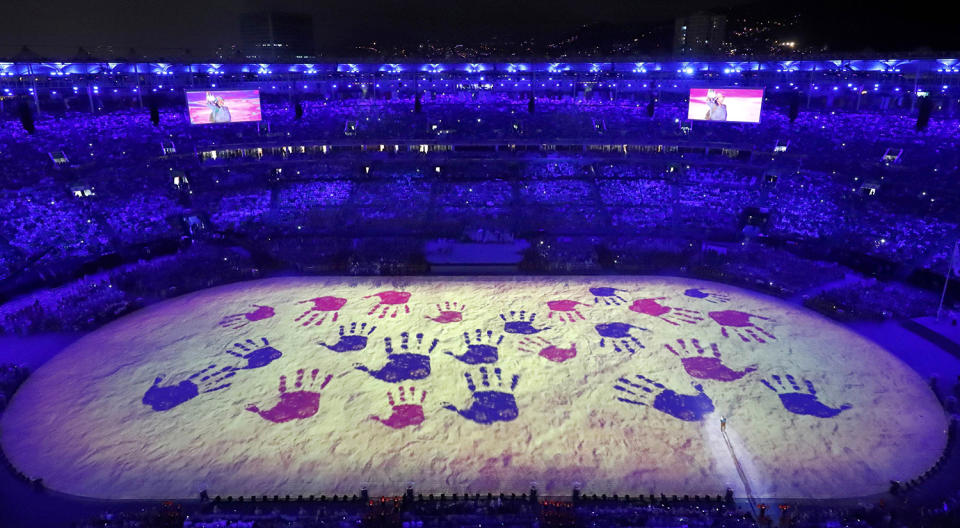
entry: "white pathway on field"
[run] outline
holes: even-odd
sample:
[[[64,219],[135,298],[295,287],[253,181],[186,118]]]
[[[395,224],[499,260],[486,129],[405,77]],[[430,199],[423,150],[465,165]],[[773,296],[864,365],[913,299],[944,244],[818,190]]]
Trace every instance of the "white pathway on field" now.
[[[706,427],[706,440],[714,460],[716,469],[723,477],[728,487],[734,491],[734,495],[738,497],[745,497],[748,501],[754,514],[756,514],[756,497],[771,496],[767,484],[754,462],[737,431],[728,424],[726,430],[722,431],[718,421],[708,420]]]

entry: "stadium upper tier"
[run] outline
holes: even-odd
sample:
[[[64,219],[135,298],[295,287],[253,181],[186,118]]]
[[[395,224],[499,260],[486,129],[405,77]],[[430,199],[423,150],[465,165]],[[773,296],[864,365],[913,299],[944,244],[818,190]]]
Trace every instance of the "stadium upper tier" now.
[[[960,160],[960,106],[950,87],[930,94],[934,103],[927,127],[918,127],[920,80],[903,70],[889,75],[903,90],[882,91],[883,79],[854,81],[858,72],[833,73],[829,90],[801,72],[796,81],[749,83],[766,87],[759,124],[688,122],[688,92],[679,81],[645,80],[644,73],[616,81],[591,81],[589,72],[537,73],[537,89],[522,89],[529,72],[498,73],[518,80],[488,81],[488,73],[459,71],[460,81],[424,73],[334,72],[315,84],[293,79],[232,80],[202,74],[142,75],[75,74],[50,77],[0,77],[14,95],[0,98],[0,204],[0,278],[42,268],[44,276],[79,268],[106,255],[212,233],[233,233],[279,249],[270,257],[284,262],[341,263],[356,247],[351,240],[369,240],[371,259],[383,259],[387,247],[405,263],[422,261],[423,243],[440,238],[465,238],[481,232],[508,239],[580,237],[542,262],[607,261],[594,248],[667,243],[672,254],[701,241],[733,242],[759,237],[824,255],[834,249],[869,257],[898,269],[942,272],[960,221],[960,195],[954,181]],[[260,87],[261,122],[189,125],[185,91],[251,87]],[[692,75],[686,85],[725,86],[722,71],[716,80]],[[625,83],[642,86],[636,93],[615,88]],[[518,89],[497,90],[515,81]],[[943,84],[954,75],[938,73]]]
[[[574,91],[585,86],[615,90],[622,93],[640,93],[653,88],[661,90],[681,89],[707,81],[722,85],[765,86],[772,91],[803,89],[829,91],[949,94],[958,88],[960,77],[960,58],[906,58],[872,59],[838,58],[827,60],[763,60],[587,62],[362,63],[269,64],[263,63],[77,62],[0,62],[0,88],[7,96],[32,93],[41,98],[52,90],[94,91],[103,93],[114,89],[137,93],[177,90],[184,87],[203,88],[219,84],[255,86],[265,92],[316,91],[351,91],[360,85],[381,83],[380,89],[461,90],[465,85],[498,91]]]
[[[297,74],[308,75],[338,73],[400,73],[419,72],[435,74],[444,73],[500,73],[504,74],[527,73],[633,74],[690,75],[709,73],[735,74],[800,72],[839,73],[868,72],[898,74],[960,73],[960,58],[901,58],[871,59],[838,57],[825,60],[775,60],[734,57],[727,60],[705,60],[552,62],[474,62],[430,63],[405,61],[388,63],[358,62],[292,63],[239,63],[231,61],[224,63],[114,62],[89,60],[77,62],[49,60],[22,62],[0,62],[0,76],[126,74],[186,75],[201,73],[212,74]]]

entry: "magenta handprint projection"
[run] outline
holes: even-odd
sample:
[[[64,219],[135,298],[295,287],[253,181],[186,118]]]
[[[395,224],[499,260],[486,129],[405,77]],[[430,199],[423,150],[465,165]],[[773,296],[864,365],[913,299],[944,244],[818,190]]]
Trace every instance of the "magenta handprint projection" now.
[[[463,337],[465,348],[464,352],[458,355],[446,350],[445,354],[449,355],[466,364],[474,364],[495,363],[498,359],[499,346],[502,342],[505,336],[499,335],[495,340],[493,331],[489,330],[485,332],[480,329],[475,329],[475,335],[471,337],[470,332],[464,332]]]
[[[549,329],[552,327],[538,327],[533,324],[536,318],[536,313],[527,314],[525,310],[518,311],[510,311],[508,315],[500,313],[500,317],[504,322],[504,332],[513,334],[528,335],[536,334]]]
[[[344,324],[339,326],[339,338],[337,342],[333,344],[328,344],[322,341],[318,344],[334,352],[340,353],[351,352],[362,350],[367,346],[369,336],[375,331],[377,327],[371,325],[368,330],[366,322],[362,323],[358,326],[356,322],[351,322],[347,330]]]
[[[239,329],[244,327],[253,322],[271,318],[275,315],[274,307],[253,304],[254,309],[248,312],[228,315],[223,318],[218,324],[222,327],[234,329]]]
[[[311,305],[299,316],[295,318],[295,322],[300,322],[301,326],[322,325],[330,314],[332,312],[331,322],[336,322],[338,318],[339,310],[347,303],[347,299],[333,296],[324,296],[297,302],[300,304],[310,303]]]
[[[212,364],[207,367],[193,374],[186,379],[174,385],[163,386],[159,384],[165,379],[163,374],[157,376],[142,398],[142,403],[149,406],[155,411],[165,411],[178,406],[202,394],[225,389],[231,385],[229,381],[235,374],[235,370],[230,366],[215,371],[216,364]]]
[[[626,290],[609,287],[591,287],[589,289],[590,293],[594,295],[594,303],[599,305],[600,301],[606,305],[619,305],[626,302],[626,299],[620,296],[617,292],[626,292]]]
[[[595,325],[595,329],[601,338],[599,344],[601,348],[605,348],[608,343],[612,346],[615,352],[627,352],[631,354],[636,353],[637,349],[645,348],[641,341],[635,336],[631,334],[631,330],[648,331],[648,329],[627,323],[619,322],[613,322]]]
[[[262,410],[255,404],[248,405],[245,410],[258,414],[261,418],[274,423],[280,423],[312,417],[318,412],[321,392],[333,378],[331,374],[319,380],[319,369],[313,369],[308,375],[305,369],[297,369],[293,390],[287,387],[287,376],[281,376],[279,380],[279,401],[270,409]]]
[[[392,392],[388,391],[387,394],[388,402],[391,407],[391,415],[385,419],[374,415],[370,416],[370,418],[394,429],[400,429],[421,424],[425,419],[422,405],[426,396],[426,391],[420,391],[419,400],[418,402],[416,388],[412,386],[405,390],[403,386],[398,386],[399,404],[394,398]]]
[[[562,322],[575,322],[579,320],[585,320],[583,314],[579,311],[578,306],[592,306],[578,301],[564,300],[547,301],[547,305],[550,310],[548,320],[555,317]]]
[[[638,313],[655,317],[674,326],[678,326],[682,323],[689,324],[695,324],[703,320],[700,312],[683,308],[663,305],[657,302],[666,298],[664,297],[640,299],[634,301],[629,308],[630,310]]]
[[[403,313],[410,313],[408,302],[411,296],[410,292],[402,292],[390,290],[363,297],[365,298],[378,297],[379,301],[370,310],[367,315],[372,315],[379,311],[378,318],[384,319],[389,312],[390,318],[396,318],[400,311],[400,306],[403,306]]]
[[[681,420],[688,421],[699,421],[705,416],[715,410],[712,400],[705,394],[701,385],[695,383],[691,383],[696,394],[682,394],[668,388],[664,385],[640,374],[636,374],[633,381],[623,376],[617,379],[618,383],[614,385],[614,389],[625,395],[615,398],[619,401],[633,405],[650,406],[659,411]]]
[[[705,291],[699,288],[692,288],[684,291],[685,296],[702,300],[713,303],[724,303],[729,302],[730,296],[726,294],[718,292],[711,292]]]
[[[772,319],[758,315],[740,311],[732,310],[708,312],[708,316],[716,322],[721,325],[721,334],[728,339],[730,335],[728,328],[744,342],[749,342],[754,341],[758,343],[767,343],[763,336],[773,340],[777,339],[773,335],[761,327],[752,322],[751,318],[769,321]]]
[[[681,364],[689,375],[695,378],[727,382],[739,380],[747,374],[757,370],[757,365],[751,365],[741,370],[733,370],[722,362],[721,355],[717,343],[709,344],[709,353],[701,346],[698,339],[694,338],[689,340],[689,348],[685,339],[676,339],[676,346],[669,344],[664,345],[666,349],[681,359]]]
[[[538,336],[532,337],[525,337],[520,340],[518,347],[519,351],[527,353],[535,353],[551,362],[562,363],[577,356],[577,352],[575,343],[571,343],[569,348],[558,347],[548,340]]]
[[[784,383],[784,379],[777,375],[772,375],[773,384],[762,378],[760,382],[778,395],[784,408],[793,414],[814,416],[820,418],[832,418],[851,408],[851,404],[844,404],[836,408],[828,406],[819,401],[816,391],[812,382],[804,378],[805,389],[801,387],[795,378],[791,375],[785,375],[788,386]]]
[[[442,307],[439,303],[436,306],[438,313],[435,317],[427,316],[424,317],[438,323],[443,324],[458,322],[462,321],[463,313],[467,306],[462,305],[457,302],[452,302],[446,301]]]
[[[248,339],[243,342],[234,343],[233,348],[225,351],[228,354],[245,360],[246,364],[236,368],[246,370],[260,368],[268,365],[272,362],[282,357],[282,353],[278,350],[270,346],[268,341],[264,336],[259,342],[251,339]]]
[[[393,340],[389,337],[384,338],[384,344],[388,362],[379,369],[373,370],[366,366],[358,363],[354,365],[355,369],[366,372],[371,376],[382,381],[393,383],[408,380],[416,380],[428,377],[431,371],[430,358],[429,354],[435,349],[439,341],[438,339],[426,340],[422,333],[418,333],[411,342],[411,335],[407,332],[402,332],[400,336],[400,349],[398,353],[393,347]]]
[[[518,417],[519,411],[513,392],[518,384],[519,376],[515,374],[510,377],[509,384],[505,385],[502,372],[499,367],[494,369],[491,381],[487,367],[480,367],[479,372],[481,379],[480,388],[476,386],[472,375],[467,371],[464,376],[472,397],[470,407],[461,410],[449,403],[444,403],[443,408],[456,412],[461,416],[474,422],[485,425],[500,421],[512,421]]]

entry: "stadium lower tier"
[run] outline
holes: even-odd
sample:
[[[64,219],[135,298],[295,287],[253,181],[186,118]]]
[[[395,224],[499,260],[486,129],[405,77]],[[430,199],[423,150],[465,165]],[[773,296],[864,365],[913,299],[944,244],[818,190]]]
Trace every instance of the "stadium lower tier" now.
[[[244,282],[196,292],[135,312],[85,336],[38,370],[17,392],[2,420],[2,448],[15,467],[54,490],[74,495],[113,499],[190,498],[205,489],[213,496],[352,494],[365,485],[373,495],[399,494],[412,482],[418,492],[521,493],[535,485],[543,496],[568,495],[576,486],[588,493],[716,495],[729,486],[740,496],[795,498],[855,497],[883,492],[892,480],[908,480],[926,471],[944,452],[947,422],[939,402],[919,376],[881,347],[822,317],[776,299],[720,284],[676,278],[623,276],[580,278],[412,278],[395,280],[301,277]]]

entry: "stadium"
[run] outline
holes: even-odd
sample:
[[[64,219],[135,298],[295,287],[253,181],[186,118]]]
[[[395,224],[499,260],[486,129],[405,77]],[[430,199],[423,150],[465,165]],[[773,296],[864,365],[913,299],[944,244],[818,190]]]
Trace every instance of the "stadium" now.
[[[735,60],[398,62],[218,63],[18,59],[0,63],[0,410],[5,526],[44,526],[101,515],[90,526],[637,526],[949,526],[955,522],[960,462],[955,445],[960,347],[957,312],[960,134],[960,60],[894,54],[786,60],[744,56]]]

